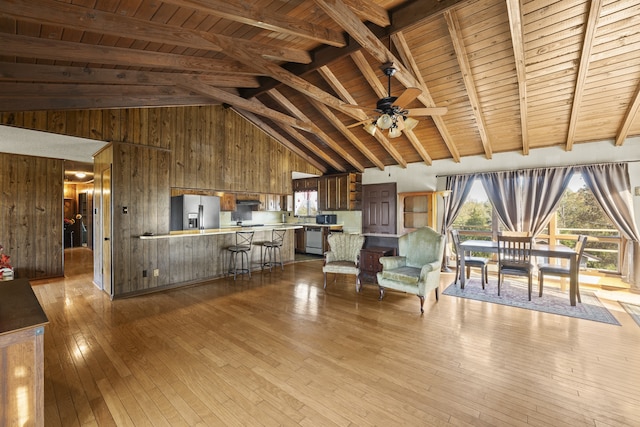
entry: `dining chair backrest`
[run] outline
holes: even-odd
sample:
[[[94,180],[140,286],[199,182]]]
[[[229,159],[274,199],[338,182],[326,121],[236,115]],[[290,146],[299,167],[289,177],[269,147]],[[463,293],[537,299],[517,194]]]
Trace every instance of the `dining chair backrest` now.
[[[272,235],[271,242],[278,245],[282,245],[284,241],[284,238],[286,231],[285,229],[273,229],[272,231]]]
[[[580,265],[584,251],[588,238],[588,236],[584,235],[579,235],[577,242],[574,249],[575,249],[576,253],[578,266]]]
[[[525,231],[516,231],[504,230],[499,233],[499,235],[503,236],[520,237],[529,237],[531,236],[531,232]]]
[[[460,256],[461,253],[460,248],[460,243],[459,231],[453,228],[450,232],[451,237],[454,245],[454,249],[455,249],[457,255]]]
[[[500,235],[498,238],[498,246],[499,264],[501,269],[531,269],[531,255],[532,241],[531,237],[517,236],[506,236]]]
[[[252,231],[237,231],[236,234],[236,246],[241,246],[245,247],[250,248],[253,240],[254,232]]]

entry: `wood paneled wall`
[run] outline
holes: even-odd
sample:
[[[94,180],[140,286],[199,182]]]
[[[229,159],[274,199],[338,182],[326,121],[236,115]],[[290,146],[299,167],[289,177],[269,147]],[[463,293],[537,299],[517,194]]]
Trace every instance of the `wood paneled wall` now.
[[[0,154],[0,244],[4,246],[4,251],[9,257],[16,277],[32,279],[63,276],[63,187],[64,173],[62,160],[10,154]]]
[[[282,194],[291,194],[291,171],[321,174],[317,169],[270,137],[230,109],[226,109],[221,106],[198,106],[190,107],[109,110],[87,110],[79,111],[0,113],[0,124],[11,125],[19,127],[105,141],[124,142],[171,150],[170,186],[175,187],[225,191]]]
[[[0,113],[0,124],[106,141],[114,142],[95,156],[94,162],[95,186],[94,203],[98,213],[94,219],[94,282],[103,287],[102,218],[100,212],[101,172],[112,166],[112,272],[114,297],[170,285],[183,280],[193,280],[192,273],[185,270],[188,264],[193,271],[193,263],[177,262],[174,254],[184,252],[169,248],[169,240],[141,240],[136,237],[146,232],[165,235],[168,231],[171,187],[196,190],[284,194],[292,194],[291,173],[295,171],[320,174],[321,172],[233,111],[219,106],[81,111]],[[60,190],[56,202],[62,207],[62,178],[60,178]],[[162,271],[157,278],[151,273],[156,268]],[[141,275],[144,269],[149,272],[148,278]],[[62,226],[62,212],[57,218]],[[62,247],[56,252],[62,257]],[[125,206],[128,213],[122,213]],[[60,233],[59,244],[63,241]]]

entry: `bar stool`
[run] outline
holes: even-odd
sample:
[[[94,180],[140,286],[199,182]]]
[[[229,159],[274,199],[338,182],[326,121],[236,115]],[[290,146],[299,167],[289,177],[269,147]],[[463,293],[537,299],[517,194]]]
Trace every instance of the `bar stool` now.
[[[249,255],[254,234],[254,231],[237,231],[235,234],[236,244],[225,248],[230,252],[231,252],[229,261],[228,274],[233,273],[235,281],[238,273],[241,274],[248,273],[250,279],[251,275],[249,259]],[[240,268],[237,267],[237,258],[239,255],[241,259]],[[245,266],[245,258],[246,260],[246,269]]]
[[[284,238],[286,231],[285,229],[273,229],[272,234],[271,241],[263,242],[262,245],[265,249],[264,257],[262,260],[262,268],[264,269],[265,265],[269,267],[269,271],[272,271],[272,266],[280,264],[282,272],[284,270],[283,265],[281,254],[281,248],[283,244]],[[279,255],[280,260],[278,263],[277,259]]]

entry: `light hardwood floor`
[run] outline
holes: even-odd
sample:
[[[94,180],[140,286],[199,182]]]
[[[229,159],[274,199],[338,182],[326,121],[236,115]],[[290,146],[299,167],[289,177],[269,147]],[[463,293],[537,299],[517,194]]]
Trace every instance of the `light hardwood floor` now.
[[[390,291],[383,302],[377,301],[377,288],[366,284],[362,294],[355,294],[353,277],[344,276],[322,289],[321,261],[300,262],[237,281],[222,279],[202,285],[112,302],[91,283],[90,251],[79,248],[67,253],[67,279],[33,282],[35,291],[50,320],[45,332],[45,426],[198,426],[265,425],[346,426],[361,425],[406,426],[457,425],[640,426],[640,329],[616,302],[606,302],[622,327],[444,296],[438,302],[430,295],[420,316],[418,298]]]

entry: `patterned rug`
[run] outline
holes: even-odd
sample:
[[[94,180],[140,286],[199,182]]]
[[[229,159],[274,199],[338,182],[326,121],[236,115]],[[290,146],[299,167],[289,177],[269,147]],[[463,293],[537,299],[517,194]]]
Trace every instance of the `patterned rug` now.
[[[592,292],[586,291],[581,292],[582,303],[577,303],[575,307],[570,306],[568,291],[564,292],[556,288],[545,286],[542,298],[538,297],[538,289],[535,283],[532,295],[532,301],[528,301],[527,284],[509,281],[504,281],[501,290],[501,296],[497,296],[497,281],[490,281],[483,291],[480,279],[472,278],[466,281],[465,289],[461,290],[459,285],[451,284],[442,294],[447,295],[505,305],[554,314],[600,322],[616,325],[620,325],[616,318],[609,312]]]
[[[638,305],[628,303],[619,301],[619,303],[625,310],[634,320],[639,327],[640,325],[640,306]]]

